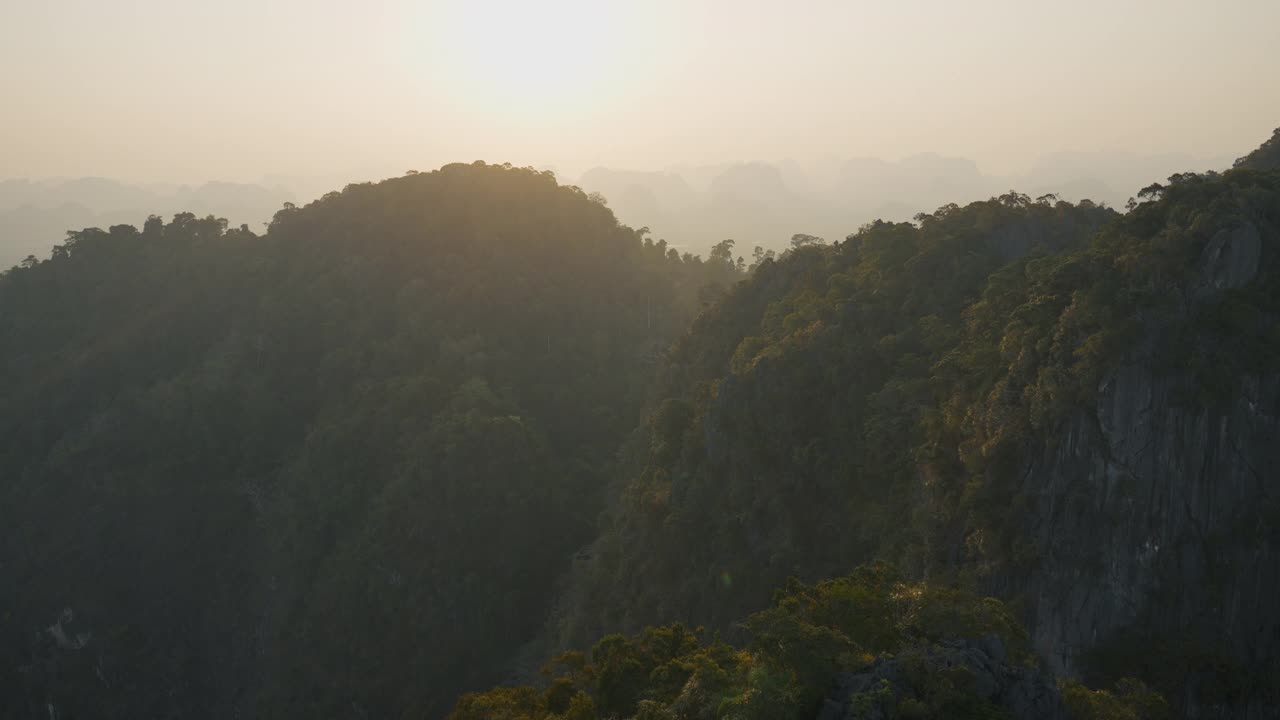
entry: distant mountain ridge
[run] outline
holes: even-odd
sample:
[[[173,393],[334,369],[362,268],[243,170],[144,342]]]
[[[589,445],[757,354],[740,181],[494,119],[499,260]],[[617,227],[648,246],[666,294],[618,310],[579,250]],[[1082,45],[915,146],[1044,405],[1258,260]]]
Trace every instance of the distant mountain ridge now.
[[[105,229],[113,225],[137,222],[151,214],[168,217],[182,211],[225,218],[235,226],[246,224],[259,231],[285,203],[295,199],[291,192],[282,188],[250,184],[213,181],[194,186],[149,186],[96,177],[85,178],[33,181],[22,179],[0,180],[0,267],[11,267],[30,255],[40,259],[47,258],[52,247],[65,239],[67,232],[95,226]]]
[[[591,169],[577,181],[585,190],[601,192],[624,223],[649,226],[654,233],[679,247],[701,252],[726,238],[735,239],[738,251],[748,257],[754,245],[777,251],[785,250],[792,234],[803,232],[836,241],[874,219],[904,221],[945,204],[978,201],[1015,189],[1032,197],[1050,194],[1072,201],[1086,200],[1122,208],[1137,188],[1165,180],[1171,173],[1224,166],[1229,159],[1200,160],[1185,154],[1145,155],[1125,152],[1044,154],[1025,175],[984,174],[973,160],[925,152],[896,161],[867,157],[827,162],[821,167],[794,162],[778,163],[750,162],[649,172],[604,168]]]

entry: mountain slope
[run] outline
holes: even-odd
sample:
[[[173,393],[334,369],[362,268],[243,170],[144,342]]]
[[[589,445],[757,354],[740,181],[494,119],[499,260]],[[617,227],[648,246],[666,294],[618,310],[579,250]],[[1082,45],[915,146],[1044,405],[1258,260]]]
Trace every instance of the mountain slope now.
[[[546,174],[479,163],[346,188],[303,208],[285,207],[264,237],[189,215],[76,234],[49,259],[0,275],[0,586],[11,588],[1,621],[0,704],[6,717],[47,716],[139,717],[330,716],[356,709],[376,716],[441,714],[459,691],[491,683],[540,623],[566,558],[590,536],[616,446],[637,415],[654,357],[697,311],[700,288],[736,280],[732,266],[679,256],[616,223],[608,209]]]
[[[790,575],[815,580],[872,558],[892,559],[914,576],[953,579],[1015,602],[1030,625],[1034,646],[1056,671],[1108,682],[1135,670],[1197,717],[1263,717],[1276,706],[1280,627],[1274,608],[1277,505],[1268,468],[1280,461],[1271,442],[1280,413],[1280,305],[1280,177],[1244,168],[1222,174],[1182,175],[1144,190],[1143,202],[1126,215],[1013,195],[920,218],[919,226],[874,224],[834,248],[807,248],[761,268],[693,328],[677,347],[659,390],[664,399],[634,444],[627,487],[603,535],[584,554],[553,632],[562,644],[579,644],[603,631],[674,621],[726,628]]]
[[[928,373],[964,332],[963,309],[978,298],[990,272],[1022,255],[1074,247],[1115,214],[1100,207],[1031,200],[1014,194],[963,208],[949,206],[913,225],[875,223],[835,247],[804,247],[775,262],[768,261],[692,328],[676,347],[658,392],[665,397],[638,446],[629,485],[606,534],[593,548],[566,619],[587,625],[564,629],[574,643],[608,630],[674,620],[722,625],[751,611],[791,574],[813,579],[836,575],[852,563],[881,554],[915,573],[928,564],[918,529],[903,520],[924,509],[911,485],[917,473],[913,453],[941,387]]]

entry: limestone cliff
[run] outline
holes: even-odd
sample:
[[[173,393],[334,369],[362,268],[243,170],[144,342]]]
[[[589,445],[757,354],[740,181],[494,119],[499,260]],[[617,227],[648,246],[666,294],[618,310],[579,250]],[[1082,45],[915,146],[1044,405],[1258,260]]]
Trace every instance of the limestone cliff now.
[[[1192,717],[1275,718],[1280,701],[1272,678],[1280,676],[1280,507],[1276,475],[1280,462],[1280,372],[1231,374],[1224,379],[1226,392],[1215,398],[1192,372],[1169,368],[1162,339],[1192,321],[1193,307],[1254,282],[1259,272],[1264,238],[1257,225],[1249,223],[1214,233],[1201,254],[1198,282],[1190,289],[1188,310],[1162,327],[1149,328],[1144,342],[1122,365],[1106,372],[1097,388],[1095,409],[1075,412],[1049,441],[1029,455],[1023,465],[1020,504],[1032,509],[1024,525],[1036,558],[1031,574],[1009,573],[994,583],[1000,594],[1025,598],[1035,648],[1057,674],[1103,672],[1121,656],[1133,662],[1142,655],[1182,693],[1176,700]],[[1269,228],[1266,238],[1272,253],[1280,244]]]

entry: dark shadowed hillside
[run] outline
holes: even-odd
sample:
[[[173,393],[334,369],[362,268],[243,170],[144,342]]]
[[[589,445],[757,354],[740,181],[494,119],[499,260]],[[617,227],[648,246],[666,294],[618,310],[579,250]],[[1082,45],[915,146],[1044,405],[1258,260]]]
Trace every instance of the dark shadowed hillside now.
[[[573,549],[590,538],[618,442],[634,423],[657,356],[697,310],[700,288],[734,281],[733,267],[682,257],[618,224],[606,207],[538,172],[477,164],[346,188],[304,208],[286,207],[263,236],[191,215],[76,233],[45,262],[28,263],[0,277],[0,586],[8,588],[1,622],[0,715],[42,718],[48,705],[61,717],[336,716],[358,709],[373,716],[439,716],[460,691],[496,681],[518,646],[536,631]]]
[[[1276,39],[1280,0],[1133,2],[423,0],[360,3],[338,0],[0,0],[0,720],[1280,720],[1280,142]]]

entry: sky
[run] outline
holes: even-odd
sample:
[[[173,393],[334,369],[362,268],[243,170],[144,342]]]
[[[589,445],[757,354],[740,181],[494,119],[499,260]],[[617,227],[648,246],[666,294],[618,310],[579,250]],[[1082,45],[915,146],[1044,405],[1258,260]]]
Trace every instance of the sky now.
[[[987,173],[1024,172],[1043,153],[1117,151],[1234,157],[1260,144],[1280,122],[1280,59],[1273,40],[1280,16],[1278,0],[964,0],[792,0],[788,2],[700,0],[475,0],[464,2],[388,0],[0,0],[0,178],[96,175],[151,182],[250,180],[279,175],[394,174],[476,159],[553,168],[572,175],[597,166],[647,169],[738,161],[871,156],[894,159],[926,151],[971,158]]]

